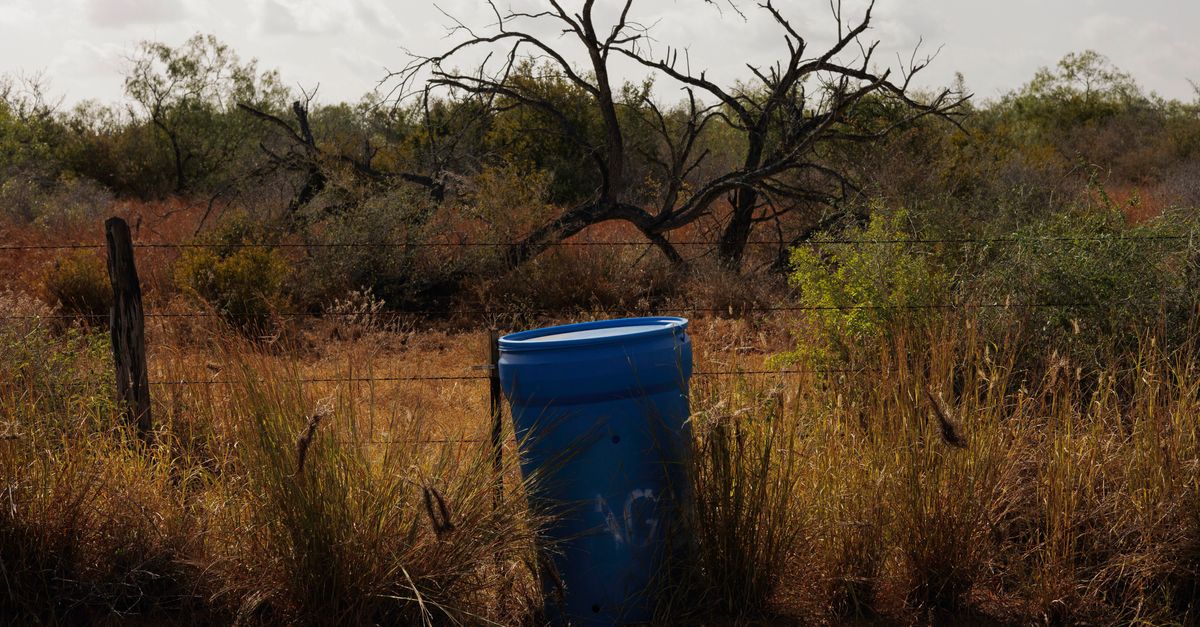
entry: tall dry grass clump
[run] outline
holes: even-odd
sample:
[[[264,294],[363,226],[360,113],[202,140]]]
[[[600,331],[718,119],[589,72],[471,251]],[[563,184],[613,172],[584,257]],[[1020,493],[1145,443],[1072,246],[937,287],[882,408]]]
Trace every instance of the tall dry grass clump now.
[[[34,325],[4,329],[0,373],[0,501],[0,622],[88,622],[131,619],[206,624],[236,621],[260,623],[515,623],[530,612],[532,539],[538,528],[526,514],[522,486],[511,483],[496,506],[490,453],[485,443],[430,440],[422,422],[400,408],[373,410],[395,416],[382,430],[368,430],[352,390],[333,388],[320,394],[297,383],[297,372],[279,367],[235,339],[227,349],[220,383],[157,395],[158,432],[154,448],[144,447],[118,422],[122,413],[109,400],[111,380],[93,376],[107,358],[102,336]],[[52,355],[61,368],[47,369],[39,354]]]
[[[17,623],[81,623],[143,615],[205,615],[202,600],[197,597],[192,584],[201,576],[191,562],[197,532],[163,460],[145,459],[133,450],[134,441],[120,442],[96,435],[74,443],[57,441],[43,433],[25,432],[21,437],[0,443],[0,468],[5,478],[4,511],[0,516],[0,547],[4,586],[0,590],[0,619]]]
[[[802,412],[813,435],[814,462],[803,485],[812,503],[814,570],[823,574],[825,607],[837,617],[870,617],[886,611],[929,613],[965,611],[970,595],[982,581],[995,550],[990,534],[991,522],[1002,515],[1009,471],[1001,408],[1010,364],[997,363],[994,355],[981,350],[970,326],[953,332],[899,333],[862,367],[852,367],[816,378],[812,392],[800,395]]]
[[[1169,352],[1148,335],[1135,353],[1113,357],[1107,370],[1086,371],[1051,353],[1037,372],[1015,362],[1016,351],[980,338],[972,321],[945,321],[901,330],[858,365],[800,373],[787,379],[749,375],[698,385],[693,398],[696,439],[693,484],[696,522],[693,555],[700,565],[692,583],[704,582],[707,607],[738,616],[822,622],[874,617],[935,622],[968,617],[1012,622],[1187,623],[1197,619],[1198,501],[1200,362],[1193,347]]]
[[[1197,566],[1200,562],[1196,506],[1200,479],[1196,472],[1200,458],[1198,416],[1200,380],[1194,344],[1174,353],[1163,351],[1152,337],[1146,337],[1128,368],[1108,370],[1086,378],[1062,361],[1047,373],[1041,396],[1025,401],[1029,409],[1021,414],[1025,429],[1043,431],[1042,439],[1030,447],[1033,484],[1021,505],[1036,512],[1030,553],[1033,558],[1033,610],[1048,620],[1069,621],[1189,622],[1196,620]]]
[[[104,337],[75,328],[55,330],[41,320],[17,319],[0,326],[0,504],[0,622],[83,622],[157,612],[190,612],[198,603],[191,585],[197,574],[191,562],[195,530],[185,508],[187,490],[178,483],[173,462],[159,451],[141,451],[132,434],[118,426],[118,409],[110,400],[112,378],[103,373]],[[17,297],[0,295],[8,310],[20,315],[28,310]]]
[[[509,492],[493,510],[494,478],[488,447],[474,442],[431,444],[421,422],[403,417],[390,422],[384,438],[364,431],[354,403],[344,394],[318,399],[294,382],[297,373],[272,371],[247,362],[240,365],[240,384],[231,393],[227,413],[238,445],[229,480],[223,481],[213,513],[210,546],[212,566],[222,584],[216,595],[234,606],[240,618],[276,622],[399,623],[476,622],[526,610],[499,594],[514,591],[513,569],[529,561],[533,529],[527,522],[521,492]]]
[[[797,491],[805,449],[795,422],[785,416],[780,390],[749,385],[699,385],[691,424],[694,434],[689,471],[691,482],[684,508],[684,527],[689,534],[679,582],[672,581],[664,612],[673,616],[715,613],[754,616],[767,611],[769,600],[779,588],[803,543],[805,509],[800,504]]]

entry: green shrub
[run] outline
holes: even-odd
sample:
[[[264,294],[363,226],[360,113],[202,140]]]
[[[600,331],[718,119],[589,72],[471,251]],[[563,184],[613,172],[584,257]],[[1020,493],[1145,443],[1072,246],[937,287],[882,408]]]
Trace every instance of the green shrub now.
[[[43,290],[47,301],[65,314],[76,316],[93,325],[104,324],[112,301],[112,290],[104,261],[91,251],[75,251],[56,260],[43,277]]]
[[[297,274],[305,280],[292,286],[291,294],[304,305],[322,304],[346,297],[351,291],[368,290],[393,308],[412,303],[427,284],[435,279],[436,272],[420,272],[414,267],[418,253],[429,252],[418,245],[424,240],[424,224],[432,212],[431,201],[423,191],[403,187],[389,190],[352,203],[336,212],[322,211],[309,228],[307,238],[311,245]]]
[[[988,334],[994,336],[1018,324],[1025,325],[1030,343],[1027,350],[1043,353],[1048,346],[1088,367],[1101,362],[1105,352],[1135,349],[1139,333],[1151,328],[1160,320],[1166,324],[1166,341],[1173,343],[1184,340],[1186,321],[1195,302],[1196,257],[1191,253],[1188,239],[1173,239],[1196,231],[1195,219],[1183,212],[1173,212],[1131,227],[1120,209],[1106,200],[1098,204],[1083,204],[1055,213],[1010,235],[1014,241],[980,251],[975,276],[967,285],[978,293],[970,298],[1011,306],[980,311],[980,319],[989,322]]]
[[[902,211],[889,214],[876,210],[866,228],[851,228],[840,235],[847,240],[876,242],[865,244],[831,244],[820,247],[802,246],[792,251],[790,283],[801,290],[800,305],[809,309],[821,332],[820,345],[801,348],[790,357],[826,359],[832,357],[845,357],[853,348],[884,337],[900,323],[919,321],[938,310],[929,306],[945,302],[948,298],[949,276],[938,267],[930,252],[917,247],[894,244],[889,242],[917,237],[908,225],[908,212]],[[832,240],[832,235],[818,235],[816,240]]]
[[[283,286],[288,274],[287,264],[280,251],[270,246],[263,230],[244,217],[237,217],[221,225],[201,242],[207,245],[187,249],[176,264],[174,275],[177,286],[183,291],[197,297],[216,310],[233,325],[249,332],[261,330],[267,326],[271,316],[284,302]]]
[[[48,231],[59,231],[94,224],[112,206],[113,196],[106,188],[92,180],[64,172],[55,176],[52,172],[38,171],[32,168],[0,180],[0,216],[18,224],[32,224]]]
[[[454,198],[437,204],[424,189],[406,185],[381,190],[358,185],[344,187],[338,194],[328,193],[303,211],[300,217],[306,224],[306,239],[311,243],[298,274],[306,280],[293,286],[292,295],[306,306],[328,303],[346,296],[353,291],[368,290],[392,308],[426,308],[458,290],[465,276],[472,278],[471,287],[488,285],[485,291],[503,290],[540,271],[522,269],[522,275],[513,279],[503,272],[506,247],[499,245],[518,240],[550,218],[555,209],[547,202],[549,175],[519,163],[487,167],[474,176],[459,182],[463,188]],[[496,278],[501,287],[492,289],[488,279]],[[540,259],[532,261],[526,266],[548,263]]]

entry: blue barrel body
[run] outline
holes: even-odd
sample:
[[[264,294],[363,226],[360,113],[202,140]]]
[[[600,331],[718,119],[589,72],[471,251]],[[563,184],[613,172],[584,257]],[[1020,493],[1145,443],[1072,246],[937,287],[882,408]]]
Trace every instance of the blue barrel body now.
[[[665,565],[678,515],[674,513],[687,491],[685,463],[690,446],[688,383],[692,368],[692,349],[684,318],[657,317],[599,321],[545,328],[508,335],[500,339],[499,377],[511,408],[525,476],[532,477],[531,505],[555,515],[546,534],[555,567],[543,578],[548,616],[556,623],[608,625],[648,621],[653,611],[653,582]]]

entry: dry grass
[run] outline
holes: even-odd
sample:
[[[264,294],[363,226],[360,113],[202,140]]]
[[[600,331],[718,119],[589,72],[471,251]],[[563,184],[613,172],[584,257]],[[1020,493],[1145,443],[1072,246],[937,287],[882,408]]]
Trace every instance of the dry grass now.
[[[156,319],[150,334],[152,380],[221,380],[229,384],[156,386],[157,448],[144,451],[115,424],[102,337],[16,322],[0,330],[0,619],[15,621],[115,621],[135,617],[204,623],[402,622],[531,624],[536,620],[535,531],[515,467],[509,468],[500,509],[493,510],[486,434],[486,387],[482,381],[296,383],[294,379],[473,374],[484,353],[484,333],[359,327],[351,332],[324,321],[289,330],[273,343],[251,344],[204,320]],[[969,322],[946,322],[937,328],[900,333],[859,372],[695,378],[691,551],[662,608],[663,622],[708,621],[715,613],[745,620],[833,623],[866,619],[908,623],[976,619],[1002,622],[1187,624],[1196,621],[1200,555],[1200,366],[1195,350],[1166,355],[1150,337],[1106,372],[1083,373],[1053,354],[1039,375],[1015,371],[1007,348],[982,342]],[[697,319],[692,325],[699,370],[762,369],[766,358],[791,346],[794,322],[780,317],[755,320]],[[13,310],[40,310],[36,303],[8,294],[3,303]]]
[[[204,386],[167,386],[155,406],[161,431],[154,451],[144,451],[114,426],[118,414],[102,403],[83,421],[70,415],[91,398],[107,396],[103,383],[89,383],[86,369],[37,372],[24,363],[7,363],[3,400],[17,437],[0,442],[6,505],[0,527],[4,587],[0,615],[7,620],[89,620],[132,616],[188,616],[197,622],[350,623],[512,622],[529,613],[533,582],[528,567],[537,523],[529,518],[515,470],[499,507],[494,509],[491,458],[486,444],[468,440],[428,444],[431,430],[422,422],[423,400],[399,407],[352,386],[332,384],[316,390],[295,382],[301,373],[278,354],[262,353],[234,338],[207,353],[202,378],[228,382]],[[155,356],[174,374],[187,373],[198,353],[160,346]],[[38,349],[72,350],[37,327],[3,338],[17,344],[39,339]],[[57,399],[40,392],[53,382],[63,391]],[[69,414],[49,421],[47,413]]]

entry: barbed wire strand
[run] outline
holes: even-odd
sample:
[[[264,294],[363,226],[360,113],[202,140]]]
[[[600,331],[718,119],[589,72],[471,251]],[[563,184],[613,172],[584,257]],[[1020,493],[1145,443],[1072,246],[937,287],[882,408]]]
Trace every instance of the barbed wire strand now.
[[[435,381],[485,381],[491,378],[486,375],[436,375],[432,376],[355,377],[334,377],[275,379],[205,379],[149,380],[148,385],[171,386],[204,385],[234,385],[271,382],[307,384],[324,383],[363,383],[386,382]],[[693,371],[692,377],[719,377],[753,375],[847,374],[879,371],[876,369],[848,368],[825,368],[823,369],[768,369],[713,371]]]
[[[857,305],[800,305],[707,307],[605,308],[583,309],[573,312],[549,309],[450,309],[392,310],[366,313],[356,312],[282,312],[266,314],[230,312],[146,312],[144,318],[223,318],[227,319],[316,318],[357,318],[366,321],[373,317],[438,316],[566,316],[595,313],[614,314],[648,314],[702,312],[706,313],[727,312],[739,313],[794,311],[910,310],[1086,308],[1108,306],[1113,303],[1099,302],[996,303],[965,303],[954,303]],[[78,314],[56,313],[0,316],[0,320],[108,320],[109,314]],[[1123,304],[1155,304],[1149,301],[1127,301]]]
[[[790,242],[775,240],[749,240],[746,245],[753,246],[892,245],[961,244],[1009,244],[1118,241],[1187,241],[1195,238],[1190,234],[1162,234],[1158,235],[1092,235],[1070,236],[907,238],[851,239],[813,239]],[[522,246],[522,242],[412,242],[386,241],[382,242],[292,242],[269,243],[255,242],[221,243],[193,242],[141,242],[132,244],[135,248],[162,249],[223,248],[491,248]],[[0,244],[0,251],[97,249],[106,247],[105,243],[74,243],[50,244]],[[567,241],[546,243],[550,247],[653,246],[652,242],[643,240],[583,241]],[[669,243],[673,246],[717,246],[721,242],[704,240],[683,240]]]

